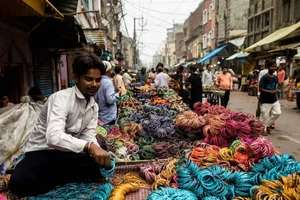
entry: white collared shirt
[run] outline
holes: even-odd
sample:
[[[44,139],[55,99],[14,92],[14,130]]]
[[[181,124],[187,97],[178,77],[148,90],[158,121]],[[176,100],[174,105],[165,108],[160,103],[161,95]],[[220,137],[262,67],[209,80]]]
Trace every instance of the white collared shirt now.
[[[154,84],[152,84],[152,86],[157,87],[168,87],[169,85],[169,76],[165,73],[161,72],[157,74],[154,80]]]
[[[204,85],[208,86],[212,86],[214,84],[213,79],[213,73],[211,71],[205,70],[202,75],[202,83],[203,87]]]
[[[98,115],[98,106],[91,96],[88,105],[85,98],[77,87],[77,86],[59,91],[51,95],[40,112],[36,123],[27,143],[25,152],[56,149],[57,150],[74,152],[78,153],[83,151],[84,147],[88,140],[99,146],[95,137],[96,135],[96,130]]]

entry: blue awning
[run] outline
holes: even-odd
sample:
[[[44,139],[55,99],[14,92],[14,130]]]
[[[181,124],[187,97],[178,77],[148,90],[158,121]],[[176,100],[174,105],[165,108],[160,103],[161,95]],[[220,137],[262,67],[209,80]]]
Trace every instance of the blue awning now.
[[[221,51],[226,47],[228,46],[226,45],[222,46],[217,48],[209,54],[201,59],[201,60],[197,62],[199,63],[204,63],[205,61],[214,57]]]

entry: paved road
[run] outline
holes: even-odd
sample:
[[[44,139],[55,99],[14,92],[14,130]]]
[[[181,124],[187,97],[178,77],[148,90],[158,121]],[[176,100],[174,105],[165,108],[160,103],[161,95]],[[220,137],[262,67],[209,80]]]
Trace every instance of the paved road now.
[[[282,113],[280,117],[276,122],[276,126],[271,135],[268,136],[272,142],[274,146],[278,149],[279,152],[283,153],[287,153],[293,155],[300,162],[300,113],[298,113],[291,108],[295,108],[295,102],[290,102],[286,100],[280,100],[281,107],[282,109]],[[236,91],[231,93],[230,100],[229,105],[228,103],[228,108],[233,111],[240,111],[250,113],[255,115],[257,103],[257,98],[252,96],[248,96],[247,93],[239,92]]]

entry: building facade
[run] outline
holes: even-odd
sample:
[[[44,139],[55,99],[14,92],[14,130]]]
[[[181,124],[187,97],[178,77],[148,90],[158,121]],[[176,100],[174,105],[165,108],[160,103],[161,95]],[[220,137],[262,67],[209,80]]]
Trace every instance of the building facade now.
[[[219,46],[228,42],[229,40],[247,35],[248,13],[249,4],[249,0],[216,0],[216,5],[217,11],[216,15],[217,39],[217,46]]]
[[[204,1],[203,20],[203,38],[202,40],[203,52],[201,55],[201,57],[205,56],[210,53],[210,52],[216,48],[216,4],[215,0],[206,0]],[[217,62],[217,59],[213,59],[210,61],[206,61],[214,64]]]
[[[204,2],[201,2],[197,8],[190,15],[185,21],[184,24],[184,40],[186,47],[186,61],[190,61],[198,59],[200,57],[200,53],[202,50],[202,45],[203,25],[203,18]],[[200,34],[202,36],[199,38]]]

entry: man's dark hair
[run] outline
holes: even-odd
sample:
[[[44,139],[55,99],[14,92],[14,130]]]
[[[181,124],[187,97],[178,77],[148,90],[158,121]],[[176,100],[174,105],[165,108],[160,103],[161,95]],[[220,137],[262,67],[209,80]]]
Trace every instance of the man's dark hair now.
[[[211,64],[207,64],[206,67],[206,68],[210,66],[211,66]]]
[[[32,97],[31,98],[35,101],[37,101],[40,99],[36,97],[39,95],[42,95],[42,93],[40,89],[37,87],[35,86],[29,89],[31,90],[28,91],[28,95]]]
[[[179,70],[183,72],[184,68],[181,64],[178,68]]]
[[[185,86],[186,88],[190,85],[192,84],[189,82],[185,82]]]
[[[169,70],[168,68],[164,68],[164,69],[168,74]]]
[[[127,70],[125,67],[124,72],[128,72],[128,68]]]
[[[116,66],[114,71],[115,71],[116,74],[119,74],[122,70],[123,69],[119,66]]]
[[[157,71],[158,73],[163,72],[163,67],[159,66],[158,68],[157,66]]]
[[[195,65],[191,65],[193,66],[190,66],[189,70],[190,68],[190,71],[195,72],[197,69]]]
[[[158,67],[162,67],[163,68],[164,67],[163,63],[161,63],[159,62],[156,67],[157,70]]]
[[[77,75],[78,77],[79,78],[84,75],[91,69],[99,69],[102,75],[106,74],[104,65],[102,62],[100,58],[95,55],[91,53],[82,53],[76,57],[73,63],[73,73]]]
[[[224,68],[228,69],[228,67],[226,66],[222,66],[222,71]]]
[[[265,61],[265,65],[268,69],[271,65],[272,66],[277,63],[276,62],[274,59],[269,59]]]

